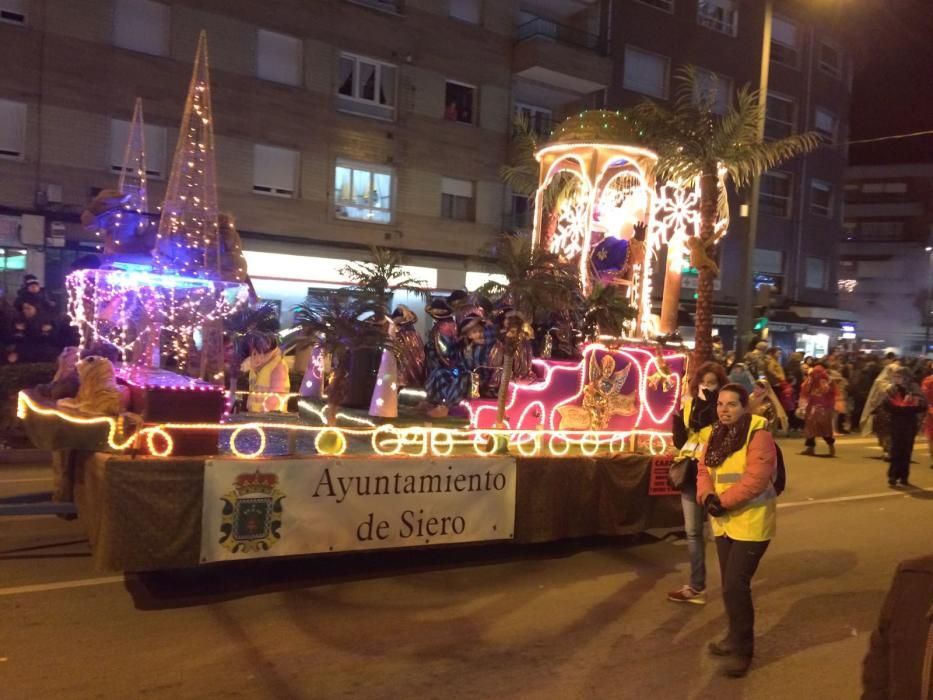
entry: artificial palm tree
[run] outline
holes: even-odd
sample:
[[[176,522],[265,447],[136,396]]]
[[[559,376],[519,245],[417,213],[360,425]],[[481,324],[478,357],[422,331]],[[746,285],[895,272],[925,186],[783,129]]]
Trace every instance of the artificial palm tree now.
[[[491,247],[490,253],[507,279],[506,285],[492,280],[479,288],[478,293],[489,298],[504,300],[531,321],[540,316],[573,309],[579,294],[580,284],[576,266],[539,246],[533,246],[530,236],[524,235],[502,234]]]
[[[426,281],[416,278],[403,267],[401,254],[393,250],[376,247],[371,247],[372,260],[368,262],[353,262],[341,268],[340,274],[350,279],[354,287],[377,303],[383,305],[382,313],[388,314],[388,296],[397,291],[404,291],[416,294],[424,299],[430,297]]]
[[[708,86],[716,83],[691,65],[679,71],[674,97],[669,107],[646,99],[630,112],[658,157],[655,172],[658,178],[688,184],[699,182],[699,227],[694,241],[685,241],[692,254],[690,260],[699,273],[695,324],[697,360],[701,362],[711,358],[713,285],[719,269],[714,260],[716,242],[726,232],[716,228],[717,215],[727,194],[720,185],[720,171],[740,189],[759,175],[789,159],[813,150],[821,138],[814,132],[793,135],[773,141],[762,141],[759,130],[764,108],[758,92],[745,86],[737,91],[736,98],[721,117],[713,111],[717,96]]]
[[[280,328],[278,307],[268,301],[257,305],[245,305],[223,320],[224,330],[232,340],[233,345],[232,354],[228,355],[229,364],[227,370],[231,391],[236,392],[241,363],[254,352],[265,353],[277,346],[280,341],[279,332]]]
[[[636,317],[637,311],[629,302],[625,295],[625,291],[618,285],[604,285],[597,281],[593,283],[589,293],[581,299],[582,315],[582,330],[587,339],[594,339],[601,335],[621,336],[623,332],[624,323]]]
[[[297,345],[319,346],[322,359],[322,386],[326,392],[328,420],[334,423],[338,407],[345,397],[352,353],[362,350],[380,350],[390,345],[391,341],[378,323],[372,323],[372,317],[382,314],[383,305],[377,300],[365,294],[353,293],[347,290],[340,290],[319,298],[313,298],[295,308],[295,322],[301,328],[302,336]]]

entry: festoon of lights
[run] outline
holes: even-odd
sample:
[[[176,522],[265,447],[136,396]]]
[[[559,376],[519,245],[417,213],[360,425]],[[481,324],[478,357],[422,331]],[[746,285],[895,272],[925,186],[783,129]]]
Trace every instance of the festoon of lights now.
[[[184,275],[208,277],[216,276],[216,271],[207,270],[208,251],[219,245],[214,139],[208,64],[206,32],[202,31],[199,37],[195,62],[168,184],[154,252],[156,270]],[[216,259],[219,266],[219,250]]]

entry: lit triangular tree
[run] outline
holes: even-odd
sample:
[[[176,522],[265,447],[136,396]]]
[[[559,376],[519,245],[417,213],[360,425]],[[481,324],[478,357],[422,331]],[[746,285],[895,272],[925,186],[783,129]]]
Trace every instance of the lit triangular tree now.
[[[124,209],[140,214],[144,214],[148,211],[144,124],[143,118],[142,99],[137,97],[131,122],[118,187],[121,193],[130,197],[124,202]]]
[[[206,252],[213,246],[218,246],[218,216],[212,111],[208,64],[206,32],[202,31],[199,37],[194,66],[162,211],[154,256],[155,268],[164,271],[202,277],[213,276],[205,268]]]

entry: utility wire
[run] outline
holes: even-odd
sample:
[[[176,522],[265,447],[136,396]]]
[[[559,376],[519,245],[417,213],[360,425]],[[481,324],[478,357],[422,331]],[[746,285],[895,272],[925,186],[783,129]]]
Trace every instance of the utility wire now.
[[[824,144],[830,147],[839,147],[860,144],[874,143],[887,141],[904,139],[929,135],[933,135],[933,129],[892,135],[866,139],[852,140],[836,144]]]

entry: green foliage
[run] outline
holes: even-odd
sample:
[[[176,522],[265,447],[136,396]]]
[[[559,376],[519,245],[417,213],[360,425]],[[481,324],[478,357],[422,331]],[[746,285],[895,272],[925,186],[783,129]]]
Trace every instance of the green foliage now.
[[[706,87],[708,83],[694,66],[684,66],[676,76],[677,85],[670,107],[646,99],[629,112],[636,124],[658,156],[655,172],[659,178],[688,182],[707,174],[716,174],[721,165],[737,187],[743,187],[755,177],[795,156],[806,153],[816,148],[820,141],[819,134],[812,132],[792,135],[775,141],[760,141],[758,133],[759,118],[764,107],[760,101],[760,93],[745,86],[739,89],[725,114],[721,116],[713,112],[717,94]]]
[[[280,341],[278,333],[280,328],[278,310],[274,304],[266,302],[255,306],[244,306],[231,315],[224,319],[224,330],[233,338],[237,356],[242,360],[249,356],[254,350],[258,352],[267,352],[278,345]]]
[[[480,287],[476,292],[491,299],[506,301],[530,320],[547,316],[552,312],[570,311],[574,308],[580,293],[580,283],[575,266],[539,246],[533,246],[529,236],[503,234],[496,241],[489,252],[508,281],[507,286],[491,281]]]
[[[297,346],[320,346],[322,352],[331,355],[335,367],[343,366],[352,351],[362,349],[382,349],[390,342],[380,326],[365,319],[380,315],[384,306],[367,294],[354,294],[347,290],[338,290],[334,293],[313,299],[294,308],[294,320],[303,332]]]
[[[416,278],[403,268],[401,253],[395,251],[374,246],[371,250],[372,261],[351,263],[341,268],[340,273],[350,279],[356,289],[371,298],[373,302],[382,304],[382,313],[388,313],[388,296],[396,291],[406,291],[416,294],[425,300],[429,298],[429,290],[425,281]]]
[[[582,315],[582,330],[586,337],[594,338],[601,334],[617,336],[623,335],[623,324],[636,317],[637,311],[628,301],[622,288],[615,285],[603,285],[598,282],[594,282],[590,293],[581,299]]]

